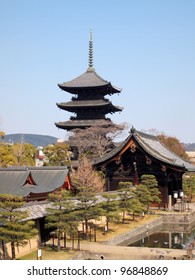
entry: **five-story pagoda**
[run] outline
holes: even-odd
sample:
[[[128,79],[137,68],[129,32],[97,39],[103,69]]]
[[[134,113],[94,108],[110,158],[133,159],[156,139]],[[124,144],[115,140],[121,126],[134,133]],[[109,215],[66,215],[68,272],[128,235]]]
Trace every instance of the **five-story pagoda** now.
[[[108,118],[106,118],[106,114],[118,112],[122,111],[122,107],[115,106],[107,99],[104,97],[107,95],[111,95],[115,93],[120,93],[122,90],[114,86],[109,82],[105,80],[96,73],[93,67],[93,47],[92,32],[90,29],[89,52],[89,63],[87,71],[81,75],[72,80],[58,85],[61,90],[68,92],[74,95],[71,101],[67,102],[57,103],[57,106],[61,109],[75,114],[75,116],[71,116],[68,121],[55,123],[58,128],[67,130],[68,131],[78,128],[85,128],[90,127],[96,125],[109,125],[113,122]]]

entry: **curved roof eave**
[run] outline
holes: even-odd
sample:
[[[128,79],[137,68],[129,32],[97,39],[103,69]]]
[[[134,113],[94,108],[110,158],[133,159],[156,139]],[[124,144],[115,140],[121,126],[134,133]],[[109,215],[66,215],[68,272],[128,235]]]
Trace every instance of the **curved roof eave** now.
[[[62,83],[58,83],[58,86],[63,90],[67,91],[71,93],[74,93],[74,91],[80,88],[91,88],[104,87],[108,87],[109,89],[108,95],[110,93],[117,93],[121,92],[121,89],[114,86],[111,83],[104,79],[93,70],[91,71],[87,71],[82,74],[79,76],[67,82]]]
[[[195,167],[194,167],[188,162],[184,160],[177,155],[175,154],[171,151],[160,141],[158,137],[140,132],[135,131],[134,135],[136,139],[142,148],[147,151],[148,154],[157,159],[163,163],[167,164],[184,169],[186,171],[190,171],[194,170],[195,172]]]
[[[131,135],[129,135],[120,145],[110,152],[103,157],[102,158],[94,159],[93,161],[93,165],[98,165],[98,164],[106,162],[108,160],[109,160],[114,157],[118,154],[120,153],[120,152],[125,146],[129,141],[131,137]]]
[[[79,102],[76,103],[76,101],[70,101],[72,102],[60,103],[56,103],[57,107],[60,109],[72,112],[75,112],[75,110],[86,108],[90,109],[91,108],[109,108],[114,112],[121,112],[123,109],[123,107],[113,105],[111,102],[107,102],[100,104],[102,103],[94,103],[93,105],[93,102],[86,104],[88,103],[84,103],[84,102],[79,104]]]
[[[154,135],[149,135],[135,131],[136,132],[131,133],[122,143],[107,155],[105,157],[95,160],[94,160],[93,164],[96,165],[103,163],[110,160],[114,157],[118,155],[121,151],[128,143],[133,136],[135,140],[148,154],[165,164],[167,164],[185,169],[187,171],[195,171],[195,166],[191,165],[190,163],[185,161],[174,154],[170,151],[164,146],[162,144],[157,137],[153,136]],[[155,141],[162,147],[163,147],[164,151],[164,153],[166,149],[167,156],[164,155],[160,153],[160,151],[155,150],[147,143],[142,139],[145,134],[145,139],[150,139],[151,141]],[[172,158],[168,158],[168,155],[172,156]]]
[[[95,119],[93,120],[71,120],[63,122],[55,122],[55,124],[58,128],[67,129],[72,129],[80,127],[80,128],[91,127],[93,125],[107,125],[111,123],[112,123],[110,119],[102,120]]]
[[[163,163],[179,167],[185,168],[183,164],[184,163],[180,164],[176,163],[176,161],[177,160],[171,159],[163,155],[158,151],[153,149],[151,146],[144,142],[142,138],[138,135],[135,135],[135,138],[140,146],[150,155],[154,158],[162,162]],[[156,138],[155,142],[156,141],[162,145],[159,140],[157,140],[158,138],[154,136]]]

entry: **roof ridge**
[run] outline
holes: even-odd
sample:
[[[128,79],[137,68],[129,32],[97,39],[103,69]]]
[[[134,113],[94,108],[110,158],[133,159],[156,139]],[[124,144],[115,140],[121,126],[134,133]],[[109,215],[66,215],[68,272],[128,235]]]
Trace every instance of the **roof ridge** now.
[[[161,143],[161,145],[165,148],[172,154],[177,157],[181,160],[187,163],[191,164],[190,161],[188,161],[184,159],[171,150],[158,138],[160,143]]]
[[[144,142],[143,144],[148,147],[149,152],[151,150],[157,157],[157,158],[161,159],[159,158],[163,158],[167,161],[170,161],[174,163],[175,165],[175,163],[174,159],[171,159],[163,155],[159,152],[151,148],[150,145],[143,141],[140,136],[138,132],[136,135],[139,139],[139,141]],[[151,137],[148,137],[148,139],[155,139],[155,141],[159,142],[161,145],[161,143],[157,137],[152,135],[150,135],[153,137],[149,138]],[[142,133],[149,136],[150,136],[149,134]],[[153,156],[152,153],[151,155]]]

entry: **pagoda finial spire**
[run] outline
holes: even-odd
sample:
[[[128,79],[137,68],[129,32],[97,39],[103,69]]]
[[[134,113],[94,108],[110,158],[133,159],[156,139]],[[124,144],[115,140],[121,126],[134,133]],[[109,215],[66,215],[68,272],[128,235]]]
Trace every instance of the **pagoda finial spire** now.
[[[89,48],[89,62],[88,67],[89,65],[88,70],[93,70],[93,42],[92,33],[92,29],[90,29],[90,33]]]

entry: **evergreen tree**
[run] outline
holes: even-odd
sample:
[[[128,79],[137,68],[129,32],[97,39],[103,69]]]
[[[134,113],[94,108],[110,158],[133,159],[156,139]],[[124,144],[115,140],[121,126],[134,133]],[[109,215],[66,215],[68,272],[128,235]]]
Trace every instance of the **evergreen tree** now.
[[[46,227],[54,230],[57,235],[58,244],[57,246],[59,251],[61,248],[61,239],[63,235],[63,233],[65,237],[67,233],[72,234],[73,231],[77,233],[78,222],[75,215],[74,208],[75,206],[69,191],[61,191],[57,193],[53,193],[49,195],[49,201],[52,202],[51,207],[47,208]]]
[[[119,182],[119,190],[118,190],[120,198],[119,205],[121,211],[122,209],[122,223],[126,222],[125,221],[125,212],[129,210],[132,198],[132,191],[133,191],[132,187],[132,183],[130,182]]]
[[[134,221],[136,215],[140,215],[142,214],[144,210],[144,206],[143,205],[137,197],[133,197],[132,199],[131,197],[130,203],[128,205],[128,210],[131,214],[132,212],[133,220]]]
[[[141,185],[138,185],[134,191],[135,197],[139,200],[142,205],[145,212],[147,212],[149,207],[150,202],[152,201],[152,197],[149,190],[148,189],[145,185],[139,184]]]
[[[106,200],[100,204],[100,205],[102,212],[101,211],[102,216],[105,216],[106,220],[106,229],[109,230],[109,223],[112,221],[118,221],[120,218],[120,210],[118,204],[117,195],[108,193],[104,193],[106,194],[102,194],[102,197]]]
[[[155,176],[154,175],[146,174],[141,176],[141,184],[145,185],[148,189],[150,193],[151,197],[151,202],[161,203],[160,202],[161,200],[159,196],[160,194],[160,192],[158,188],[158,183]],[[149,209],[149,204],[148,206],[148,211]]]
[[[37,234],[37,230],[34,227],[34,223],[35,222],[26,220],[28,218],[28,214],[26,211],[22,211],[17,208],[24,206],[25,202],[24,202],[22,197],[18,196],[14,196],[9,194],[0,194],[0,210],[1,208],[0,215],[0,239],[6,242],[11,242],[11,245],[12,259],[16,259],[15,246],[21,245],[25,244],[28,240]]]
[[[76,199],[78,200],[77,207],[78,210],[76,211],[78,216],[79,216],[79,219],[84,222],[85,229],[84,230],[86,234],[86,239],[88,239],[89,229],[89,228],[88,224],[91,219],[95,219],[99,218],[100,212],[100,210],[99,205],[95,202],[97,202],[97,196],[96,198],[97,193],[95,192],[94,191],[94,187],[88,186],[80,186],[78,187],[77,188],[77,192]]]
[[[195,174],[185,174],[183,177],[183,187],[184,193],[188,198],[191,202],[192,197],[195,193]]]

